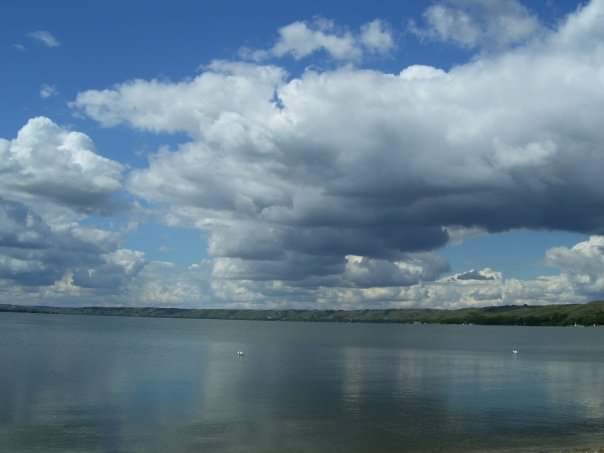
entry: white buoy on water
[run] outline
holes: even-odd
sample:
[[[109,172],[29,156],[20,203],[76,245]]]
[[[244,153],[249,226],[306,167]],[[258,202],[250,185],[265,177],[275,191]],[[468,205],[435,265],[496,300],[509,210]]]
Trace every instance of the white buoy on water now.
[[[236,355],[239,357],[242,357],[246,354],[242,351],[237,351]]]
[[[517,350],[516,348],[512,350],[513,355],[514,354],[518,354],[519,353],[518,348]]]

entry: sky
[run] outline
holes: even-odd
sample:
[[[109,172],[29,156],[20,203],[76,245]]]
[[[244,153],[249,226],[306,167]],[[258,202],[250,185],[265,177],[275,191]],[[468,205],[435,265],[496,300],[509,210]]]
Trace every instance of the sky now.
[[[101,305],[258,308],[454,308],[471,306],[585,302],[604,297],[604,132],[600,120],[604,106],[604,0],[554,2],[547,0],[446,0],[352,4],[344,1],[288,3],[274,1],[256,2],[41,2],[25,0],[0,5],[0,303],[62,305]]]

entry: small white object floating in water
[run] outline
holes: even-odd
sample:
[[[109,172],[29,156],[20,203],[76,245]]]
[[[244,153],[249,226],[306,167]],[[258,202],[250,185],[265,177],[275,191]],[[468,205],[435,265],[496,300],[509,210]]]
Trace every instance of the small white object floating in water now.
[[[519,352],[519,350],[515,348],[515,349],[512,350],[513,355],[514,354],[518,354]]]
[[[238,357],[242,357],[246,354],[242,351],[237,351],[236,354]]]

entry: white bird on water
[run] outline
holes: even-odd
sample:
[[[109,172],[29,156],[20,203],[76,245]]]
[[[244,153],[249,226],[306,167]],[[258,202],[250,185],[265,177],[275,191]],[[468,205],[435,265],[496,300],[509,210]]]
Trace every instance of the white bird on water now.
[[[514,354],[518,354],[519,352],[519,350],[515,348],[512,350],[513,355]]]
[[[246,354],[242,351],[237,351],[236,355],[239,357],[242,357]]]

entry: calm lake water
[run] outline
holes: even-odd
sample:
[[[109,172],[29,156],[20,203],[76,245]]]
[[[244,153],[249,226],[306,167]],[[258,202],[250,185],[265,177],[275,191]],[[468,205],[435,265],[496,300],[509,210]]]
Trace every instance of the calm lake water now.
[[[2,313],[0,317],[0,452],[325,452],[476,451],[537,448],[545,451],[554,447],[604,445],[604,328],[553,328],[257,322],[39,315]],[[245,357],[236,357],[237,350],[245,351]],[[512,355],[514,346],[521,353]]]

